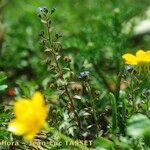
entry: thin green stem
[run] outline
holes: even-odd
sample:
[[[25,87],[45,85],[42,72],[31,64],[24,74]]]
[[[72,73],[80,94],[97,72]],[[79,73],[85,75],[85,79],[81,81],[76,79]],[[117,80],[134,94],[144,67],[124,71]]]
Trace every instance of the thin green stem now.
[[[117,104],[115,96],[111,93],[110,94],[109,93],[112,107],[112,132],[115,136],[117,133],[117,128],[118,124],[117,115]]]
[[[121,97],[122,101],[122,107],[121,116],[120,114],[122,123],[122,128],[119,129],[123,129],[121,130],[123,135],[126,135],[126,130],[127,120],[127,116],[126,118],[127,114],[127,111],[126,98],[127,97],[123,96]]]
[[[48,35],[49,46],[51,47],[52,42],[51,41],[51,35],[50,28],[51,30],[50,26],[49,19],[46,15],[46,22]]]
[[[134,82],[133,73],[130,73],[131,87],[130,85],[131,94],[131,98],[133,110],[133,114],[136,110],[136,105],[134,97]]]
[[[119,66],[117,67],[121,69],[118,69],[118,78],[116,86],[116,90],[115,95],[117,101],[117,105],[118,104],[120,96],[120,90],[121,86],[120,88],[121,82],[121,81],[123,73],[124,66]]]
[[[149,111],[149,97],[147,97],[146,102],[147,111]]]

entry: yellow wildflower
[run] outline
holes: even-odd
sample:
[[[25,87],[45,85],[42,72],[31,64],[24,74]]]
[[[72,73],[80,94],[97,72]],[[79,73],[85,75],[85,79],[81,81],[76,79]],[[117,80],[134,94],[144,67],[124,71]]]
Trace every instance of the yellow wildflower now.
[[[16,135],[20,135],[24,136],[24,139],[29,140],[33,140],[36,135],[40,130],[42,128],[46,125],[46,119],[48,112],[48,105],[47,107],[44,103],[44,99],[41,93],[39,92],[35,92],[32,97],[30,101],[30,99],[19,99],[15,104],[14,109],[14,113],[16,118],[12,120],[9,124],[8,129],[10,131]]]
[[[124,54],[122,57],[125,61],[125,63],[131,65],[135,65],[142,66],[142,65],[150,63],[150,50],[147,51],[139,50],[136,52],[136,55],[133,55],[129,53]]]

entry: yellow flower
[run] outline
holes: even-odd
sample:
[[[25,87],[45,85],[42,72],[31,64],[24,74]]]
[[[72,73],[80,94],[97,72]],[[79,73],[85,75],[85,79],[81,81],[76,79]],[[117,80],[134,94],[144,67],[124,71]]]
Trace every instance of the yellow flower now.
[[[21,136],[20,135],[24,136],[24,139],[29,140],[33,140],[36,135],[46,124],[46,119],[48,112],[48,105],[47,107],[44,103],[44,99],[41,93],[39,92],[35,92],[32,97],[30,101],[30,99],[19,99],[15,104],[14,109],[14,113],[16,118],[14,119],[9,123],[8,130],[12,132],[13,134],[17,135]]]
[[[129,53],[124,54],[122,57],[125,61],[126,64],[133,65],[144,66],[142,65],[150,63],[150,50],[147,51],[139,50],[136,52],[136,55],[133,55]]]

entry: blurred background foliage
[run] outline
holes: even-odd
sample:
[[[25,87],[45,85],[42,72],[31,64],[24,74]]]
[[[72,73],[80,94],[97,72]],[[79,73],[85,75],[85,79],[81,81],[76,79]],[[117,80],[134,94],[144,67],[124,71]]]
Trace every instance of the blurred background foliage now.
[[[45,6],[49,9],[56,8],[56,12],[52,19],[53,20],[54,32],[63,34],[62,42],[62,46],[65,54],[69,55],[73,58],[72,69],[74,68],[78,77],[80,72],[86,70],[90,71],[91,81],[95,88],[100,90],[101,94],[99,101],[97,101],[97,110],[101,111],[105,108],[106,104],[111,104],[108,95],[107,97],[108,92],[113,92],[118,99],[119,97],[119,90],[125,86],[123,82],[120,88],[120,81],[119,74],[122,70],[122,54],[129,52],[133,53],[138,49],[148,50],[150,46],[150,30],[142,32],[137,29],[139,24],[144,20],[150,19],[150,0],[78,0],[28,0],[24,1],[16,0],[0,0],[0,71],[2,71],[0,78],[0,89],[1,97],[5,99],[12,99],[13,93],[14,91],[16,96],[23,95],[29,97],[35,89],[45,89],[45,95],[50,95],[51,91],[49,88],[49,77],[50,75],[43,63],[43,51],[42,47],[39,43],[39,33],[44,29],[37,15],[38,7]],[[108,149],[112,149],[113,145],[111,142],[101,138],[96,144],[101,145],[101,140],[104,144],[104,148]],[[54,121],[53,124],[57,123],[63,118],[61,117]],[[57,115],[61,113],[61,109],[57,106]],[[134,148],[135,143],[134,141],[130,143]],[[123,142],[127,144],[124,145],[126,149],[128,148],[127,143]],[[122,139],[122,141],[127,141],[130,139]],[[139,145],[136,150],[141,150]],[[121,141],[116,141],[117,145]],[[5,78],[5,82],[2,80]],[[10,118],[7,115],[6,118]],[[55,114],[53,117],[56,118]],[[1,92],[2,90],[6,92]]]
[[[141,1],[139,0],[112,1],[82,0],[84,1],[76,0],[71,1],[67,0],[63,2],[61,0],[27,1],[12,0],[8,2],[3,12],[2,11],[4,30],[5,34],[3,46],[1,50],[1,58],[0,62],[1,66],[1,70],[5,71],[9,73],[12,81],[20,76],[26,76],[30,79],[36,79],[40,84],[46,76],[46,69],[41,64],[42,57],[41,53],[42,51],[38,42],[38,34],[41,30],[43,28],[37,17],[37,10],[39,6],[45,6],[49,8],[55,7],[57,10],[54,16],[53,23],[56,28],[54,30],[63,34],[63,38],[62,45],[65,50],[75,56],[74,61],[74,66],[78,72],[85,68],[89,68],[92,70],[92,74],[97,77],[97,81],[102,83],[98,85],[103,85],[110,90],[114,90],[115,86],[116,70],[118,73],[120,63],[117,62],[121,60],[121,54],[127,51],[133,51],[138,48],[148,49],[149,45],[149,41],[145,41],[141,35],[140,39],[137,43],[135,35],[133,35],[133,25],[137,22],[136,20],[142,20],[146,18],[146,14],[149,4],[148,0]],[[92,69],[90,64],[94,64]],[[134,19],[135,21],[130,21]]]

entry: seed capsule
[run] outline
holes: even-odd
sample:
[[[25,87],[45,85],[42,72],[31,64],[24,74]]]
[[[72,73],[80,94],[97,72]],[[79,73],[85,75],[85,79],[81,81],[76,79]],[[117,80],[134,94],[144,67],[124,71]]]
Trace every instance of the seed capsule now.
[[[55,86],[54,83],[51,83],[50,86],[52,88],[56,87]]]
[[[71,87],[73,91],[77,92],[81,92],[83,88],[82,84],[78,82],[76,83],[74,83]]]
[[[67,56],[65,56],[64,59],[64,61],[69,62],[71,62],[71,57]]]

